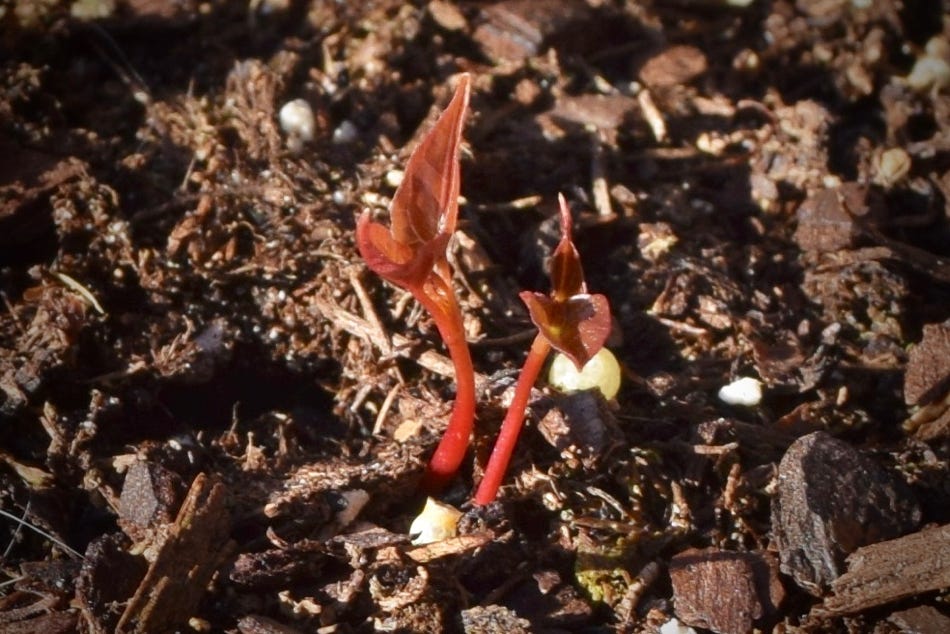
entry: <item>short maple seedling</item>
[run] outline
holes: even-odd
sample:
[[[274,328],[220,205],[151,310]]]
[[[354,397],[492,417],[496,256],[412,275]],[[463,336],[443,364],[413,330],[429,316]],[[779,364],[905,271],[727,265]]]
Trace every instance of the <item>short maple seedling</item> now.
[[[434,126],[410,156],[404,175],[390,206],[391,228],[372,221],[367,211],[362,214],[357,222],[356,239],[358,248],[368,267],[385,279],[409,291],[431,315],[453,361],[457,388],[455,400],[447,428],[430,462],[424,486],[433,493],[443,487],[455,474],[463,461],[473,429],[476,401],[473,366],[464,331],[461,310],[452,285],[452,272],[446,256],[447,248],[456,226],[460,183],[459,149],[470,90],[469,74],[463,74],[451,101]]]
[[[533,342],[517,381],[514,394],[474,499],[476,504],[485,505],[494,500],[503,479],[522,428],[531,391],[550,351],[554,348],[570,359],[579,370],[601,350],[610,331],[611,321],[608,299],[603,295],[588,294],[579,255],[572,241],[571,231],[572,223],[568,206],[562,194],[559,198],[562,238],[551,258],[552,290],[550,295],[525,291],[519,295],[528,307],[530,318],[539,331]]]

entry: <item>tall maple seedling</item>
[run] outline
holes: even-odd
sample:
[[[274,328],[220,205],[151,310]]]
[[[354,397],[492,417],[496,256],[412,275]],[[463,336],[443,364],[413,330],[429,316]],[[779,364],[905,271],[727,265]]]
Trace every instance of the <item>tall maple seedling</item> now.
[[[465,337],[461,311],[452,284],[452,274],[446,251],[457,222],[460,181],[459,148],[470,92],[469,74],[462,74],[453,98],[432,129],[410,156],[402,181],[395,194],[390,207],[391,228],[372,221],[368,211],[360,215],[356,231],[357,246],[368,267],[385,279],[409,291],[431,315],[453,361],[456,377],[456,397],[447,428],[431,460],[424,485],[433,492],[444,486],[458,470],[464,457],[473,428],[476,402],[473,365]]]

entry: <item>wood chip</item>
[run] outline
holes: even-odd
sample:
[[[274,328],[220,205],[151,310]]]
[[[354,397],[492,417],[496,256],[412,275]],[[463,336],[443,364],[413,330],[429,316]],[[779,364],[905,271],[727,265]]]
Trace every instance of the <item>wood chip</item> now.
[[[676,616],[686,624],[710,629],[716,632],[749,632],[757,619],[773,613],[784,597],[784,591],[778,577],[777,562],[767,554],[735,552],[711,548],[705,550],[691,549],[677,554],[670,563],[670,575],[673,587]]]
[[[931,606],[919,606],[892,613],[887,620],[900,628],[902,633],[911,634],[944,634],[950,631],[950,618]]]
[[[687,83],[706,71],[708,65],[706,57],[701,50],[695,47],[686,45],[676,45],[662,51],[648,60],[639,71],[639,77],[646,85],[654,87],[681,85]]]
[[[850,248],[859,232],[854,220],[844,207],[835,189],[824,189],[811,196],[802,203],[797,212],[798,226],[793,237],[801,249],[807,251],[830,252]]]
[[[195,612],[218,565],[221,554],[227,548],[230,521],[225,504],[226,493],[223,484],[213,483],[202,473],[195,479],[164,544],[120,618],[116,631],[124,633],[140,633],[168,631],[184,625]]]
[[[920,520],[920,509],[909,488],[851,445],[824,432],[816,432],[795,440],[779,464],[777,495],[773,504],[772,523],[775,541],[780,553],[782,571],[793,577],[800,587],[817,596],[843,572],[845,557],[859,547],[903,534],[914,528]]]
[[[904,387],[905,402],[909,405],[925,405],[939,398],[947,391],[950,380],[950,321],[938,324],[928,324],[924,326],[922,340],[911,349],[905,374]]]
[[[580,0],[503,0],[483,8],[481,16],[482,22],[475,30],[473,38],[489,58],[497,62],[521,60],[538,54],[545,39],[566,26],[570,22],[585,17],[590,12],[587,3]]]
[[[821,616],[848,614],[919,594],[950,588],[950,523],[942,526],[929,528],[910,535],[860,548],[848,558],[848,570],[832,583],[833,596],[827,598],[822,606],[816,608],[815,613]]]

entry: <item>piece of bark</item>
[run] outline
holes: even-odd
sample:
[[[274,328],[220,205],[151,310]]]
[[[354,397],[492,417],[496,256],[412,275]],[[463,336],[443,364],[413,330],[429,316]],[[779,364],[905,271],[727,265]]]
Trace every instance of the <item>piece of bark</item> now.
[[[674,45],[658,53],[645,62],[639,72],[639,76],[645,85],[652,87],[665,87],[685,84],[706,71],[708,65],[706,57],[698,48],[686,45]]]
[[[287,517],[300,518],[302,514],[314,512],[321,513],[326,504],[326,496],[350,489],[358,485],[372,492],[367,507],[367,513],[378,513],[403,502],[414,495],[425,468],[424,447],[418,443],[401,443],[384,441],[375,453],[376,458],[372,463],[359,462],[342,458],[303,465],[284,482],[283,488],[271,494],[270,499],[264,508],[265,515],[272,519]]]
[[[42,596],[52,595],[61,597],[73,595],[75,579],[84,562],[76,560],[63,559],[61,560],[26,562],[19,565],[22,577],[16,584],[16,590],[32,592]]]
[[[225,504],[226,493],[222,483],[213,483],[205,474],[199,474],[195,479],[169,532],[168,538],[162,546],[119,621],[116,631],[120,633],[139,633],[168,631],[185,624],[195,611],[228,543],[230,520]]]
[[[129,552],[130,542],[126,535],[119,533],[110,533],[96,538],[87,547],[81,570],[76,581],[76,601],[81,609],[86,630],[98,634],[114,633],[116,624],[121,616],[121,606],[132,596],[148,569],[148,563],[144,557]]]
[[[931,606],[923,605],[892,613],[886,620],[898,627],[903,634],[945,634],[950,631],[950,618]]]
[[[919,440],[927,442],[950,436],[950,390],[948,390],[943,398],[918,409],[903,423],[904,430],[910,433]]]
[[[851,248],[859,232],[858,226],[843,204],[839,191],[832,189],[825,189],[817,192],[802,203],[797,212],[798,224],[793,238],[803,251],[831,252]]]
[[[551,110],[540,115],[539,119],[549,119],[562,130],[581,129],[587,126],[592,126],[607,132],[613,132],[638,110],[637,99],[622,94],[612,95],[599,95],[583,94],[581,95],[563,95],[558,98]]]
[[[907,405],[926,405],[946,393],[950,379],[950,322],[935,324],[928,324],[923,327],[923,335],[921,341],[911,349],[905,374],[904,387],[904,397]]]
[[[183,493],[184,485],[179,476],[158,464],[141,461],[137,461],[128,468],[119,501],[118,510],[120,527],[134,540],[140,540],[144,530],[159,524],[166,524],[171,522],[179,505]]]
[[[942,526],[928,528],[910,535],[860,548],[848,558],[848,570],[832,583],[833,596],[826,598],[822,606],[816,607],[815,613],[820,616],[838,615],[856,612],[915,595],[950,588],[950,523]]]
[[[301,631],[291,626],[283,624],[275,620],[265,616],[255,615],[247,615],[238,620],[237,627],[241,634],[300,634]]]
[[[478,606],[462,611],[461,616],[465,634],[489,634],[499,632],[504,632],[508,634],[526,634],[532,631],[531,623],[525,619],[521,618],[513,611],[505,607],[497,605]]]
[[[484,54],[495,62],[518,61],[538,54],[546,39],[573,21],[589,16],[589,6],[585,2],[578,0],[503,0],[487,6],[481,12],[481,22],[474,31],[473,38]]]
[[[619,442],[622,437],[613,414],[601,394],[592,390],[588,390],[561,396],[555,399],[551,407],[551,401],[545,398],[531,404],[532,410],[537,411],[536,406],[543,414],[538,426],[540,432],[547,442],[561,453],[580,460],[586,467],[593,468],[606,453],[611,446]]]
[[[67,611],[63,612],[55,612],[3,625],[2,630],[3,634],[35,634],[39,632],[46,634],[71,634],[77,631],[78,614],[74,611]]]
[[[56,156],[34,151],[4,139],[0,141],[0,253],[8,257],[21,248],[28,249],[30,244],[52,228],[52,220],[48,210],[50,195],[62,184],[80,177],[89,166],[75,158],[60,160]]]
[[[896,537],[914,529],[920,521],[920,508],[909,487],[850,445],[824,432],[816,432],[796,440],[789,448],[779,465],[777,495],[773,503],[772,523],[775,542],[779,549],[782,571],[795,579],[799,586],[817,596],[843,572],[845,557],[861,546]]]
[[[713,548],[703,550],[691,549],[677,554],[670,562],[670,576],[672,581],[676,616],[687,625],[705,628],[724,634],[751,632],[754,621],[774,613],[784,597],[784,591],[778,576],[777,564],[772,557],[764,553],[727,551]]]

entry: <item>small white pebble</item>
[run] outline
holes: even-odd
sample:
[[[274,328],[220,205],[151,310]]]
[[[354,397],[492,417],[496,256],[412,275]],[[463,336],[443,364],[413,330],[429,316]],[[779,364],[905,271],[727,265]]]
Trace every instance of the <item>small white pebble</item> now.
[[[659,627],[659,634],[697,634],[695,629],[684,624],[675,618],[672,618],[668,621]]]
[[[929,39],[925,46],[925,54],[929,57],[940,59],[946,59],[950,58],[950,42],[940,34]]]
[[[422,512],[412,522],[409,531],[412,545],[422,545],[440,541],[457,536],[457,525],[462,513],[450,505],[444,504],[429,497]]]
[[[568,392],[598,388],[607,400],[613,399],[619,390],[621,379],[621,369],[616,357],[606,348],[602,348],[579,372],[571,359],[558,352],[552,363],[548,377],[549,384],[560,391]]]
[[[290,137],[306,142],[313,140],[315,132],[315,122],[313,110],[308,102],[303,99],[295,99],[283,105],[279,112],[279,119],[282,130]]]
[[[742,377],[722,387],[718,393],[718,398],[729,405],[738,405],[750,407],[758,405],[762,398],[762,383],[757,379],[749,377]]]
[[[343,120],[334,130],[332,136],[332,142],[335,144],[349,144],[357,140],[358,136],[358,131],[355,125],[348,120]]]
[[[385,180],[386,184],[394,188],[399,186],[402,182],[404,177],[404,172],[401,170],[395,169],[387,172],[385,176]]]
[[[940,90],[950,85],[950,65],[947,60],[935,57],[925,56],[918,59],[906,79],[907,84],[912,88],[921,92],[929,90],[933,87]]]
[[[882,153],[874,162],[874,182],[886,188],[890,187],[905,177],[908,173],[912,165],[911,157],[902,148],[891,148]]]
[[[334,190],[331,195],[331,198],[334,204],[341,205],[346,202],[346,194],[341,190]]]

